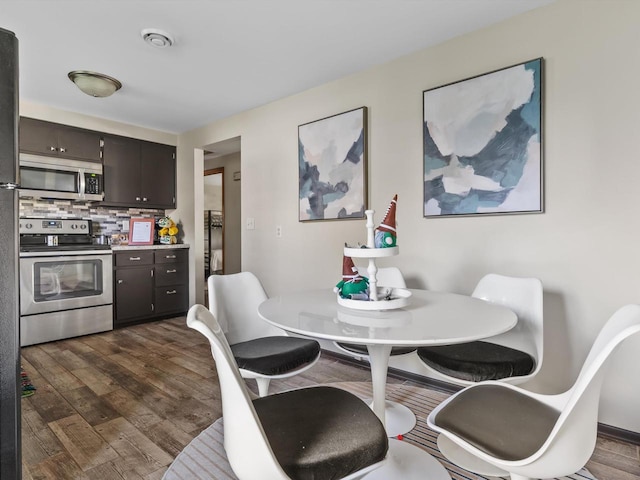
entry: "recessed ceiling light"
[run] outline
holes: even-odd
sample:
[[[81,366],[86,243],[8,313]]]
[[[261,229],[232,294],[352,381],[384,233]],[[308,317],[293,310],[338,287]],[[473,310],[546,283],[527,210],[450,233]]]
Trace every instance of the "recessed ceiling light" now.
[[[141,34],[144,41],[153,46],[157,48],[163,48],[170,47],[174,42],[173,37],[168,33],[158,29],[152,28],[142,30]]]

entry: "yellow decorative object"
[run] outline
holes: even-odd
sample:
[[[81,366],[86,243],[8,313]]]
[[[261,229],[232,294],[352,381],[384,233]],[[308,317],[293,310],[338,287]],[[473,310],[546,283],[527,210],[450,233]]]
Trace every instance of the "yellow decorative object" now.
[[[158,227],[160,227],[158,231],[159,240],[161,244],[176,244],[177,240],[176,235],[178,234],[179,230],[177,226],[173,220],[169,217],[163,217],[157,221]]]

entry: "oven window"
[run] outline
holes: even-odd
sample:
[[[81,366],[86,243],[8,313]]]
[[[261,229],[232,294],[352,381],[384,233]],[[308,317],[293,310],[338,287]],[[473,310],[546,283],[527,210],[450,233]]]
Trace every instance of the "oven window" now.
[[[20,183],[21,188],[26,189],[66,192],[74,193],[78,192],[78,173],[58,170],[28,167],[20,167]]]
[[[103,293],[102,276],[103,265],[101,260],[97,260],[37,261],[34,265],[34,301],[39,302],[99,295]]]

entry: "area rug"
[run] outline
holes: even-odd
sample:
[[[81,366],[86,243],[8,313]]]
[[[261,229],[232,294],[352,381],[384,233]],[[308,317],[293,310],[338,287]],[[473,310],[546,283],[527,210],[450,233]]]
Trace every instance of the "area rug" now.
[[[21,396],[22,398],[31,396],[35,393],[36,387],[33,385],[26,372],[22,368],[21,373]]]
[[[202,432],[179,454],[164,475],[163,480],[237,480],[227,460],[223,444],[223,421],[219,418],[216,422]],[[387,398],[407,406],[416,414],[418,420],[415,428],[404,436],[403,440],[420,447],[439,460],[454,480],[489,480],[496,477],[484,477],[467,471],[452,464],[439,452],[436,442],[437,434],[426,426],[426,418],[433,408],[449,395],[419,387],[402,385],[387,385]],[[342,388],[364,398],[371,398],[371,383],[346,382],[329,385]],[[579,473],[566,477],[562,477],[555,480],[595,480],[594,476],[584,468]],[[497,477],[505,480],[509,478]]]

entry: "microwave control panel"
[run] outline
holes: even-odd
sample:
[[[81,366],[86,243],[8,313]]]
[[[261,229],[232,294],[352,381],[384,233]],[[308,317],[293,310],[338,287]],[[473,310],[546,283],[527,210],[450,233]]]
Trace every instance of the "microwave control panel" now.
[[[102,194],[102,176],[97,174],[89,173],[85,173],[85,194]]]

